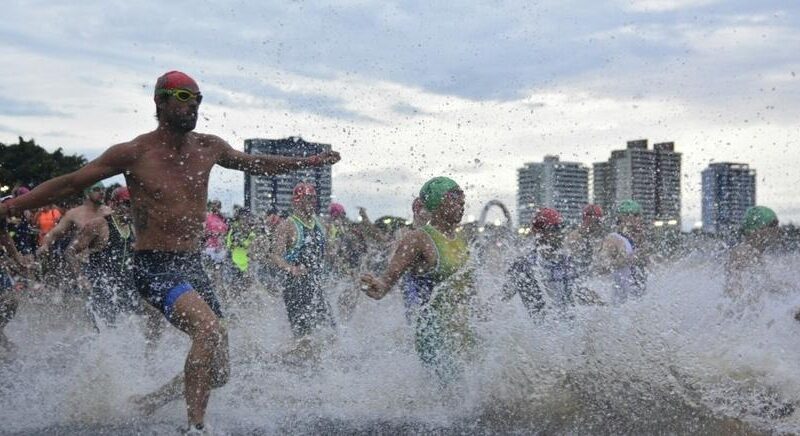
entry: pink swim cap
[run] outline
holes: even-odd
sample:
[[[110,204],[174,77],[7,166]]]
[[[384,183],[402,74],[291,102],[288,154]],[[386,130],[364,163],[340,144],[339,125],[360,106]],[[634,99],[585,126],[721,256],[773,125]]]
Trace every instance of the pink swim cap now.
[[[343,205],[338,203],[331,203],[329,209],[329,214],[332,218],[336,218],[345,216],[347,214]]]

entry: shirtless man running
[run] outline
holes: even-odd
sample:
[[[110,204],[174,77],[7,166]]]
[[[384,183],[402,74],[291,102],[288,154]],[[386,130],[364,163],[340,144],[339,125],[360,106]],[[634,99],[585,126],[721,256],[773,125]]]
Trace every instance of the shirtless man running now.
[[[42,183],[28,194],[0,205],[0,220],[10,214],[45,205],[74,194],[99,181],[117,174],[124,174],[130,193],[136,240],[134,256],[134,276],[137,289],[144,299],[161,311],[171,323],[190,336],[192,342],[184,368],[184,377],[179,376],[155,393],[146,396],[136,403],[144,409],[152,410],[179,395],[182,386],[187,406],[189,433],[203,434],[205,413],[211,388],[224,385],[229,377],[227,335],[221,321],[222,315],[219,304],[201,265],[201,252],[210,171],[214,165],[260,174],[278,174],[300,168],[333,164],[340,159],[337,152],[329,152],[304,158],[252,155],[235,150],[226,142],[217,136],[192,132],[196,126],[202,95],[196,82],[183,72],[171,71],[160,77],[156,83],[154,97],[158,126],[155,130],[111,147],[99,157],[77,171]]]
[[[94,219],[101,218],[111,214],[111,209],[107,206],[103,204],[105,190],[104,186],[101,182],[97,182],[84,190],[84,201],[82,205],[71,209],[65,213],[56,226],[46,234],[41,245],[37,251],[37,255],[40,256],[47,254],[54,242],[67,235],[71,235],[80,230],[88,223]]]

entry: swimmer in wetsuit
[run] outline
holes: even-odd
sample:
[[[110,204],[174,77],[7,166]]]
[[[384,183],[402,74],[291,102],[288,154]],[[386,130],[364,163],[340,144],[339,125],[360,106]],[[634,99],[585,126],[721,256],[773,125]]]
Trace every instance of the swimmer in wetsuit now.
[[[764,206],[754,206],[747,209],[741,227],[742,241],[732,248],[725,264],[725,292],[727,296],[741,304],[748,305],[758,298],[759,293],[772,289],[779,289],[787,286],[782,286],[766,274],[765,256],[769,249],[778,244],[781,234],[778,217],[772,209]],[[758,280],[748,280],[754,275],[759,275]],[[758,282],[758,286],[752,286],[753,282]]]
[[[625,303],[630,297],[638,297],[643,295],[646,289],[648,257],[648,251],[643,218],[643,210],[640,204],[633,200],[623,200],[617,208],[616,213],[617,224],[614,231],[606,236],[602,243],[595,267],[600,272],[610,272],[613,280],[611,304],[618,305]]]
[[[310,334],[319,327],[331,327],[335,325],[323,288],[323,277],[325,260],[326,240],[325,228],[316,214],[318,196],[313,184],[302,182],[293,189],[293,214],[278,226],[270,258],[275,266],[284,272],[283,296],[292,332],[296,339],[301,339]]]
[[[563,218],[557,210],[550,208],[541,208],[534,216],[531,226],[531,236],[534,240],[533,246],[522,256],[516,259],[508,270],[503,299],[508,300],[518,294],[529,314],[537,322],[545,311],[562,316],[568,316],[568,310],[575,302],[577,272],[571,258],[561,250],[562,240]]]
[[[589,204],[583,208],[582,215],[582,221],[580,226],[567,234],[564,239],[564,247],[569,253],[575,265],[576,270],[581,276],[585,276],[591,273],[592,264],[606,233],[603,224],[603,210],[599,205]]]
[[[466,265],[469,255],[467,243],[456,230],[464,214],[464,193],[456,182],[446,177],[437,177],[425,183],[420,192],[420,197],[430,215],[430,222],[404,235],[389,263],[387,270],[380,278],[366,273],[361,279],[364,290],[369,297],[381,300],[404,274],[408,274],[404,288],[404,296],[407,306],[416,312],[415,331],[415,347],[423,363],[434,371],[441,381],[447,383],[457,379],[461,371],[461,363],[474,344],[475,336],[470,325],[470,304],[472,296],[472,276]]]
[[[136,399],[135,405],[144,412],[150,412],[183,394],[186,401],[189,431],[202,431],[211,388],[225,385],[229,374],[227,335],[218,301],[202,268],[201,254],[209,177],[212,168],[216,165],[256,174],[279,174],[302,168],[328,165],[339,161],[339,154],[332,151],[304,158],[266,155],[250,155],[234,149],[218,136],[193,132],[197,122],[202,95],[196,82],[183,72],[171,71],[157,79],[154,94],[158,126],[155,130],[114,146],[79,170],[42,183],[25,195],[0,205],[0,219],[14,213],[46,205],[75,194],[101,180],[119,174],[124,174],[131,196],[131,205],[137,239],[134,251],[134,281],[141,296],[162,313],[175,326],[190,336],[192,343],[184,367],[185,372],[154,393]]]

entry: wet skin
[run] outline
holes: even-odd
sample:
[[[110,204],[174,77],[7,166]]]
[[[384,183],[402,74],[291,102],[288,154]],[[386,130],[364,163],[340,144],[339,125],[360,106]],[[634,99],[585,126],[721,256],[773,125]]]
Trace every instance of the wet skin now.
[[[361,276],[362,289],[370,297],[374,299],[380,299],[384,297],[404,273],[409,270],[414,270],[421,273],[435,269],[438,260],[438,256],[436,247],[431,239],[424,231],[418,229],[408,233],[401,241],[382,277],[377,277],[371,274],[365,274]],[[455,236],[455,229],[463,217],[465,202],[464,194],[460,191],[454,191],[446,194],[439,208],[432,213],[430,225],[443,233],[446,237],[451,238]]]
[[[276,174],[300,168],[336,163],[340,158],[337,152],[329,152],[307,158],[291,158],[276,156],[254,156],[235,150],[226,142],[217,136],[192,132],[197,116],[197,104],[195,100],[180,102],[172,97],[158,102],[162,118],[158,129],[126,142],[112,146],[98,158],[77,171],[45,182],[13,203],[12,209],[24,210],[39,207],[72,194],[97,181],[119,174],[124,174],[131,194],[134,226],[137,235],[136,250],[198,251],[201,246],[206,208],[209,174],[214,165],[260,174]],[[0,219],[8,214],[8,207],[0,205]]]
[[[226,142],[217,136],[192,132],[196,125],[199,103],[194,97],[182,102],[171,96],[155,96],[159,125],[157,129],[111,147],[101,156],[75,172],[44,182],[24,196],[0,205],[0,220],[11,213],[43,206],[77,193],[99,181],[117,174],[124,174],[130,194],[134,227],[137,238],[135,250],[156,250],[174,252],[195,252],[200,250],[203,236],[209,175],[214,164],[256,174],[276,174],[307,167],[334,164],[339,160],[339,154],[332,151],[306,158],[293,158],[277,156],[254,156],[235,150]],[[227,335],[220,321],[196,291],[189,291],[180,296],[174,306],[173,324],[191,337],[192,343],[184,368],[184,373],[154,393],[140,398],[135,403],[143,410],[149,410],[170,399],[183,387],[189,424],[203,424],[210,388],[224,385],[228,377],[228,358]],[[196,93],[200,91],[195,85],[184,88]]]

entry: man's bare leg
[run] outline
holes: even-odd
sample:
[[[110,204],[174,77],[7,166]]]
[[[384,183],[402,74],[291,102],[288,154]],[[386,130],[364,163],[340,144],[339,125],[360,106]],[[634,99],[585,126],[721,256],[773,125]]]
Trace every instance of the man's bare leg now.
[[[155,352],[156,348],[164,330],[163,315],[156,309],[147,303],[143,302],[144,306],[145,330],[144,332],[146,344],[145,350],[145,354],[148,359],[152,358]]]
[[[183,392],[186,399],[190,425],[202,423],[204,416],[210,389],[223,386],[227,382],[229,374],[229,366],[227,332],[216,316],[196,292],[188,292],[179,298],[174,309],[176,324],[180,329],[190,335],[192,343],[183,374],[177,376],[153,393],[131,399],[143,414],[151,414],[164,405],[179,398]]]

